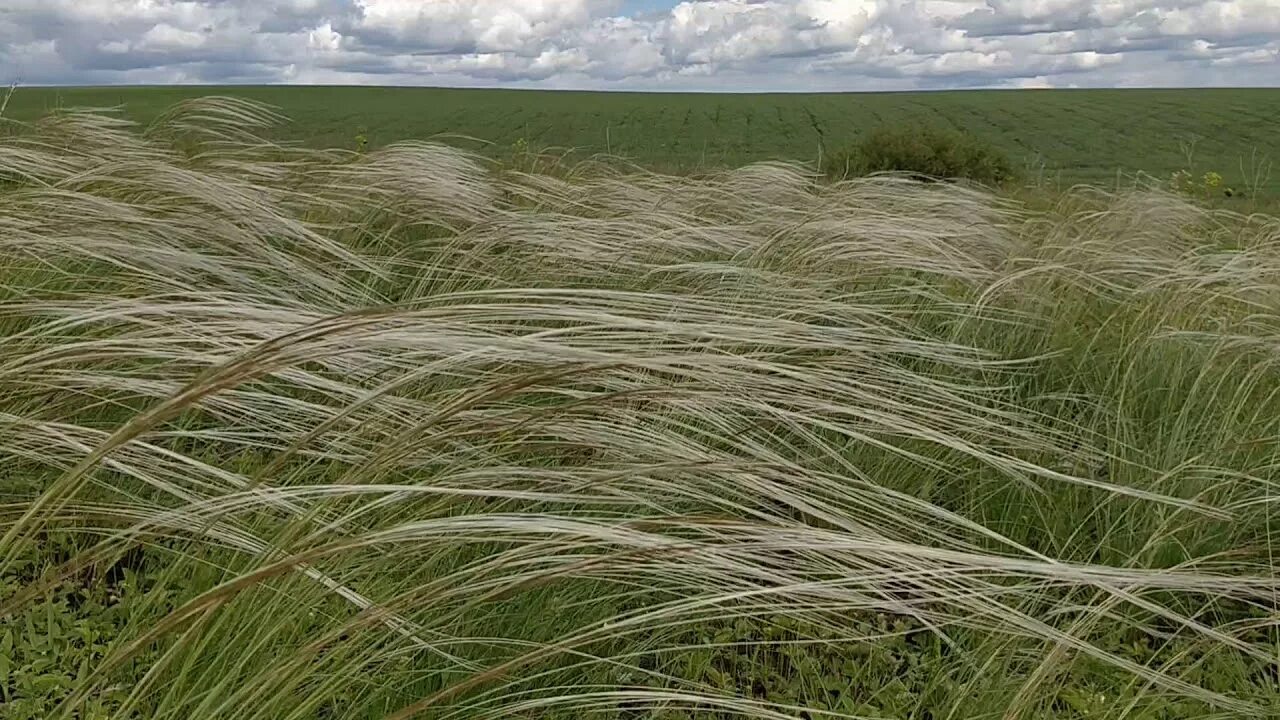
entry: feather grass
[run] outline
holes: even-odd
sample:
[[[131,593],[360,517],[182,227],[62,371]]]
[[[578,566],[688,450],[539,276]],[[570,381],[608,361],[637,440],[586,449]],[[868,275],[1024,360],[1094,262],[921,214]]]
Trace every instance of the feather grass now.
[[[125,630],[47,717],[69,718],[111,686],[127,687],[114,717],[178,718],[711,716],[792,717],[803,711],[857,717],[859,708],[760,697],[736,680],[717,686],[669,661],[700,650],[787,642],[688,640],[722,622],[800,627],[794,645],[854,650],[879,641],[868,619],[895,617],[949,648],[933,672],[960,680],[912,701],[915,717],[1042,717],[1069,687],[1101,676],[1129,693],[1114,718],[1182,701],[1205,713],[1256,717],[1276,696],[1249,696],[1206,680],[1182,661],[1191,650],[1275,673],[1276,592],[1270,521],[1278,432],[1275,313],[1280,296],[1280,223],[1206,211],[1154,190],[1112,195],[1078,189],[1050,211],[1032,212],[977,190],[883,176],[823,185],[797,165],[765,164],[689,179],[594,163],[562,175],[506,172],[443,144],[406,143],[365,155],[298,150],[263,139],[274,113],[242,100],[211,98],[183,103],[143,132],[107,112],[67,111],[0,141],[0,335],[0,460],[39,486],[3,507],[2,573],[51,532],[82,537],[81,551],[0,601],[0,615],[12,617],[87,567],[144,546],[155,600],[135,604]],[[1120,652],[1109,632],[1165,645],[1141,660]]]

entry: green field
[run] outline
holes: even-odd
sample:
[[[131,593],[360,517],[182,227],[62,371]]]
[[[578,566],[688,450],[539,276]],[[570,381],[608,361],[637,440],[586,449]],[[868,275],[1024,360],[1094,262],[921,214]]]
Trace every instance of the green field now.
[[[68,112],[0,140],[0,718],[30,720],[1255,720],[1280,714],[1280,524],[1280,219],[1150,187],[1037,189],[1034,204],[993,189],[880,175],[819,183],[805,168],[777,163],[678,175],[590,162],[571,173],[505,166],[432,142],[333,153],[271,142],[309,126],[313,142],[344,142],[346,122],[283,101],[369,93],[390,134],[396,98],[597,98],[368,91],[272,91],[300,123],[282,131],[261,105],[223,99],[189,102],[146,134],[110,115]],[[950,99],[1094,95],[929,95]],[[190,91],[137,93],[158,104]]]
[[[830,153],[871,127],[919,122],[962,128],[1007,151],[1025,175],[1063,184],[1112,182],[1118,172],[1146,172],[1162,177],[1187,166],[1182,144],[1195,142],[1194,161],[1197,171],[1216,170],[1235,186],[1247,186],[1260,160],[1280,161],[1280,89],[988,91],[856,94],[701,95],[334,87],[278,87],[19,89],[8,114],[27,120],[52,107],[122,105],[139,121],[147,122],[177,100],[213,92],[233,94],[277,105],[294,123],[287,133],[316,146],[351,146],[359,128],[365,127],[372,145],[442,134],[467,135],[494,144],[488,150],[500,153],[521,137],[535,147],[575,148],[585,154],[612,151],[650,167],[673,171],[732,166],[768,159],[815,161],[822,146]],[[1268,190],[1280,189],[1280,171],[1267,180]]]

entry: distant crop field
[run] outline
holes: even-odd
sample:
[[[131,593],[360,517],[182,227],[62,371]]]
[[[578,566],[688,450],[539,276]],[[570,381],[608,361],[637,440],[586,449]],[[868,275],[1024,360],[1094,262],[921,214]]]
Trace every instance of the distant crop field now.
[[[130,117],[146,123],[177,101],[217,92],[275,104],[293,122],[287,132],[313,146],[352,146],[361,130],[373,147],[405,139],[452,135],[476,138],[487,154],[501,155],[522,139],[534,148],[574,148],[582,156],[609,151],[656,169],[678,172],[737,165],[767,159],[814,161],[820,152],[833,152],[875,127],[920,123],[963,129],[1006,151],[1027,177],[1062,184],[1111,182],[1119,173],[1144,172],[1163,177],[1188,166],[1188,149],[1193,171],[1216,171],[1237,187],[1253,181],[1267,161],[1280,160],[1280,89],[980,91],[917,93],[725,95],[608,93],[394,88],[310,87],[138,87],[134,88],[20,89],[6,114],[19,120],[32,119],[57,106],[123,106]],[[1269,191],[1280,190],[1280,173],[1273,173],[1261,184]]]

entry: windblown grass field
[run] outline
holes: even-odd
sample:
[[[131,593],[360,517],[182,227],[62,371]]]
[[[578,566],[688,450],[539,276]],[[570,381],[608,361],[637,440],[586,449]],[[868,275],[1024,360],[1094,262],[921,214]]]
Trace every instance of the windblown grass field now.
[[[253,103],[209,98],[179,105],[144,132],[111,114],[61,113],[0,141],[0,716],[25,719],[696,718],[1257,718],[1280,712],[1280,639],[1273,520],[1280,437],[1280,220],[1207,209],[1157,189],[1072,191],[1036,210],[974,188],[880,176],[826,184],[800,165],[758,164],[690,178],[595,162],[547,173],[502,167],[441,144],[405,143],[366,153],[290,149],[262,139],[279,119]]]
[[[222,91],[278,106],[291,121],[276,137],[302,141],[314,147],[354,147],[358,135],[374,147],[447,135],[451,144],[462,144],[490,157],[507,157],[514,145],[572,150],[579,159],[603,153],[626,157],[648,168],[678,173],[729,168],[760,161],[809,161],[835,153],[881,126],[927,125],[962,130],[1006,153],[1027,179],[1063,189],[1079,182],[1113,186],[1118,173],[1146,173],[1166,180],[1175,171],[1218,172],[1237,190],[1259,184],[1271,195],[1280,194],[1280,172],[1266,172],[1280,157],[1276,120],[1280,115],[1280,89],[1054,90],[813,94],[664,94],[414,88],[244,86]],[[7,116],[30,121],[57,107],[120,106],[136,121],[147,124],[175,103],[209,93],[202,87],[98,87],[90,88],[23,88],[14,96]]]

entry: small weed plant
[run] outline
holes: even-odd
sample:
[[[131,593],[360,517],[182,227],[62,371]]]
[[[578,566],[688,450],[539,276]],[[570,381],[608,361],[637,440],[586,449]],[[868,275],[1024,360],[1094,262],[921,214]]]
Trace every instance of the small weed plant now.
[[[1208,171],[1196,178],[1189,169],[1172,172],[1169,184],[1170,189],[1181,194],[1207,199],[1218,197],[1236,197],[1237,191],[1232,187],[1225,184],[1223,176],[1215,171]]]

